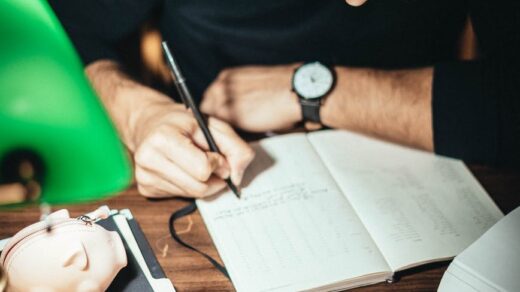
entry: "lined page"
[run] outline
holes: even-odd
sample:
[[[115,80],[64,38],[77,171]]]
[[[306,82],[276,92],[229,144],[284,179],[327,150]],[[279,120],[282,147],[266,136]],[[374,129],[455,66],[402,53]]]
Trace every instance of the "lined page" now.
[[[389,273],[390,269],[357,216],[312,148],[304,134],[294,134],[267,139],[253,145],[258,155],[248,170],[245,179],[246,187],[242,189],[242,199],[238,200],[230,191],[209,200],[198,200],[197,203],[206,225],[238,291],[293,291],[317,287],[368,274]]]
[[[347,198],[362,220],[393,270],[398,270],[424,262],[455,256],[481,235],[491,226],[503,216],[501,212],[461,161],[447,158],[381,141],[345,131],[324,131],[308,135],[310,140]]]

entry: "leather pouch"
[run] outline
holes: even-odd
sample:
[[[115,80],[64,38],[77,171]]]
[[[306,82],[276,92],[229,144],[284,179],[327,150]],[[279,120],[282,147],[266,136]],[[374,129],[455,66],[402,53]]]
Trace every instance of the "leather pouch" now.
[[[96,219],[108,216],[108,207],[104,206],[93,212],[76,218],[70,218],[68,210],[63,209],[52,213],[43,221],[38,222],[27,227],[18,232],[6,245],[0,257],[0,261],[7,275],[9,291],[105,291],[117,274],[127,263],[127,259],[124,246],[120,237],[116,232],[108,231],[101,226],[95,223]]]

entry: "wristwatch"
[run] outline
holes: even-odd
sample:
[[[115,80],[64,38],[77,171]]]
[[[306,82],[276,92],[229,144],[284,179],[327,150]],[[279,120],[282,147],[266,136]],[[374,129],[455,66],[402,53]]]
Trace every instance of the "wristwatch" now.
[[[320,114],[320,110],[322,99],[328,95],[334,87],[336,78],[335,73],[333,69],[319,62],[310,62],[302,65],[295,70],[292,80],[292,88],[299,98],[299,101],[301,105],[303,121],[309,121],[321,123]]]

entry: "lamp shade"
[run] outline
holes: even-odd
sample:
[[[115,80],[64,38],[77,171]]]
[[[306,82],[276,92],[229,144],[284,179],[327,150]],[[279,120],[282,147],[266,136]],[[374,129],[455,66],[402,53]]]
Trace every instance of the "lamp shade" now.
[[[18,159],[16,155],[39,162],[36,170],[41,189],[41,194],[38,200],[53,204],[60,203],[70,203],[97,200],[119,191],[130,183],[131,171],[127,155],[107,114],[85,76],[81,62],[65,32],[48,4],[45,0],[2,0],[0,4],[0,165],[0,184],[10,183],[11,176],[9,167],[13,165],[5,162]]]

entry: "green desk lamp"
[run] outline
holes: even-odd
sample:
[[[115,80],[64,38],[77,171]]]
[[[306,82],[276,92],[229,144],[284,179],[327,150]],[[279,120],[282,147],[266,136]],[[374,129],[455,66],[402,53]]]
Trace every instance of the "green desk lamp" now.
[[[128,185],[131,175],[129,163],[124,149],[109,118],[85,77],[81,63],[71,43],[46,0],[2,0],[0,4],[0,185],[16,183],[25,186],[28,191],[24,199],[25,203],[45,202],[51,204],[76,203],[101,199],[120,190]],[[3,195],[0,191],[0,203]]]

